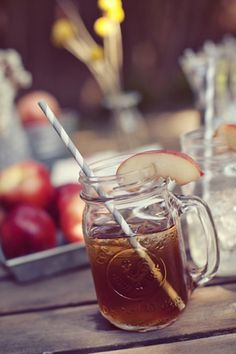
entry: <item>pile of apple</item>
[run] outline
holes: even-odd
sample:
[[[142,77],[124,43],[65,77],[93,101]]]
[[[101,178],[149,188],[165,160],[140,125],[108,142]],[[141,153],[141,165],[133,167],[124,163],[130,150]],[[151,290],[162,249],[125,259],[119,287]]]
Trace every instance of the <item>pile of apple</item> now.
[[[82,225],[82,215],[84,204],[80,197],[80,185],[75,183],[69,183],[58,186],[53,186],[50,177],[50,173],[44,164],[34,161],[26,161],[9,166],[0,172],[0,243],[3,253],[7,259],[13,258],[49,249],[58,246],[58,234],[62,235],[63,239],[61,243],[83,242]]]

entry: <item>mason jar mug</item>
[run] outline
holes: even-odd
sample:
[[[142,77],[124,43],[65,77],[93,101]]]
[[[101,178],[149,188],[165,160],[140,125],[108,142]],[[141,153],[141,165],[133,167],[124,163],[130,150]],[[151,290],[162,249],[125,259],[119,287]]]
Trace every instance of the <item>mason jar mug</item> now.
[[[133,173],[132,180],[132,186],[126,185],[122,176],[116,176],[117,166],[128,156],[120,156],[115,158],[91,164],[94,176],[88,177],[81,173],[80,180],[82,187],[81,196],[85,203],[83,218],[83,227],[86,246],[90,261],[100,312],[106,319],[119,328],[131,331],[146,331],[163,327],[173,322],[187,306],[190,295],[194,288],[209,281],[216,272],[218,265],[218,248],[215,227],[208,207],[202,200],[196,197],[178,196],[170,192],[168,179],[151,179],[147,169]],[[198,222],[204,225],[204,229],[206,256],[204,268],[192,268],[186,256],[182,217],[192,210],[196,210]],[[111,210],[116,210],[132,231],[134,236],[128,236],[123,230]],[[98,188],[102,193],[97,193]]]

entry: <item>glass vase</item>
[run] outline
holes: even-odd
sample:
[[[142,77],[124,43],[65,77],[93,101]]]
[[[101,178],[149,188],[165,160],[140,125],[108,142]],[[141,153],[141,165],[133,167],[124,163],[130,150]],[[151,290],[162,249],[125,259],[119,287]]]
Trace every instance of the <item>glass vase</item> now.
[[[105,107],[110,111],[111,125],[111,134],[113,135],[116,142],[118,152],[119,151],[124,151],[133,150],[150,143],[149,138],[149,134],[147,125],[143,116],[138,108],[141,98],[140,94],[137,92],[123,92],[108,96],[104,101]]]

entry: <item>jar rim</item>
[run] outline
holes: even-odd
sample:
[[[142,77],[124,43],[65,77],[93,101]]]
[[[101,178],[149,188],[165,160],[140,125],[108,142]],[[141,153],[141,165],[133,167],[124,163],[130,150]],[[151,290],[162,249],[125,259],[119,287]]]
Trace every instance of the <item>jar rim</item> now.
[[[205,134],[204,127],[200,127],[200,128],[190,131],[181,135],[180,139],[181,147],[182,151],[187,152],[191,156],[201,165],[205,168],[205,164],[208,163],[208,167],[211,165],[221,168],[222,164],[230,163],[235,161],[236,156],[234,152],[228,148],[226,140],[223,136],[213,136],[206,139]]]
[[[180,138],[182,144],[186,143],[192,146],[196,146],[200,145],[216,147],[220,146],[224,146],[227,147],[225,138],[222,136],[214,136],[207,138],[205,136],[205,131],[204,127],[200,127],[200,128],[183,133]]]
[[[93,172],[93,176],[86,176],[83,171],[80,171],[79,180],[82,186],[82,192],[83,198],[87,199],[86,195],[93,195],[92,190],[95,190],[100,185],[105,191],[108,186],[108,197],[114,198],[119,197],[119,198],[137,195],[146,191],[151,191],[154,189],[157,191],[168,187],[169,179],[158,177],[157,179],[153,166],[149,166],[145,168],[136,170],[122,174],[116,174],[117,169],[121,162],[134,154],[129,154],[117,155],[91,163],[89,166]],[[129,181],[132,180],[132,183],[127,182],[127,176]],[[95,197],[98,197],[97,193]]]
[[[79,180],[83,183],[89,183],[106,181],[121,180],[125,176],[133,176],[137,175],[139,177],[147,177],[151,178],[155,178],[155,180],[160,182],[161,187],[163,183],[167,183],[168,179],[160,177],[158,179],[154,174],[149,172],[154,172],[152,165],[146,167],[141,169],[136,169],[127,173],[119,174],[114,173],[104,174],[97,173],[101,170],[105,171],[104,164],[106,165],[106,169],[110,168],[110,170],[116,171],[119,164],[134,155],[131,153],[127,154],[121,154],[112,156],[107,158],[92,162],[89,166],[93,172],[93,176],[88,176],[81,170],[79,174]]]
[[[104,107],[105,107],[109,109],[118,108],[129,108],[135,106],[139,103],[141,99],[141,94],[137,91],[127,91],[125,92],[124,91],[106,96],[103,102]]]

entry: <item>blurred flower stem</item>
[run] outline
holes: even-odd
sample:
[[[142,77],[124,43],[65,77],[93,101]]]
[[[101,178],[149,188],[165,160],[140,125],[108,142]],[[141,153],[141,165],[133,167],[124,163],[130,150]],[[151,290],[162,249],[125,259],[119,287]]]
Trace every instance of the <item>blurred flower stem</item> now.
[[[124,19],[124,13],[121,0],[98,0],[98,7],[102,12],[102,16],[95,21],[94,26],[95,31],[103,40],[103,46],[99,45],[90,34],[83,21],[78,10],[71,1],[61,1],[57,3],[64,13],[64,17],[55,21],[52,28],[52,40],[55,45],[66,49],[87,66],[94,78],[97,82],[104,96],[108,96],[116,94],[122,91],[121,75],[123,59],[122,38],[120,24]]]

